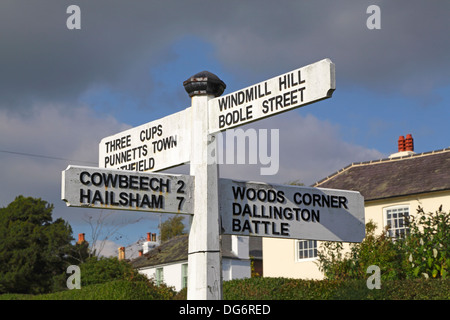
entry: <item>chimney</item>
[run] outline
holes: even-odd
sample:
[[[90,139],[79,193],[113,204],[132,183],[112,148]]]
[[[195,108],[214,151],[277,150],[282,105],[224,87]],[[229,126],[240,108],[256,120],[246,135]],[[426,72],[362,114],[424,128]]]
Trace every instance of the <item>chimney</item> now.
[[[119,255],[118,259],[120,260],[124,260],[125,258],[125,247],[119,247]]]
[[[405,138],[404,136],[400,136],[398,142],[398,152],[401,152],[406,151],[405,146]]]
[[[414,144],[413,139],[411,134],[407,134],[405,141],[405,151],[409,151],[413,152],[414,150]]]
[[[404,136],[400,136],[398,140],[398,152],[390,155],[389,158],[401,157],[408,156],[415,154],[414,149],[414,144],[413,139],[411,134],[407,134],[405,139],[405,137]]]
[[[231,238],[231,247],[232,253],[233,253],[240,259],[249,259],[249,237],[247,236],[242,236],[232,235]]]
[[[79,233],[78,235],[78,239],[77,244],[81,244],[85,242],[85,233]]]
[[[145,254],[152,249],[159,245],[159,243],[157,239],[157,234],[148,232],[147,235],[146,241],[143,244],[143,254]]]

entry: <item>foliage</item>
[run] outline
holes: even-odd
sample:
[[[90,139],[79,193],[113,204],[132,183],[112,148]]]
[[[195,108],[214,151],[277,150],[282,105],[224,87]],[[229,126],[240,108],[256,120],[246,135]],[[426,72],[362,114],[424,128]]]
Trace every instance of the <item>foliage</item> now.
[[[52,220],[53,205],[49,204],[44,200],[28,197],[19,196],[5,208],[0,208],[0,265],[0,292],[33,293],[39,293],[48,292],[61,286],[62,276],[68,266],[74,262],[72,256],[73,250],[72,239],[72,230],[69,224],[62,219]]]
[[[146,281],[147,277],[141,274],[136,270],[127,262],[123,260],[119,260],[115,257],[96,257],[94,256],[87,259],[85,263],[80,264],[81,280],[81,287],[85,286],[109,282],[115,280],[140,281]]]
[[[224,300],[450,300],[450,279],[423,279],[385,280],[380,290],[371,290],[367,288],[365,280],[308,280],[281,278],[265,278],[257,277],[224,282],[223,289]],[[77,289],[47,294],[36,295],[14,294],[8,294],[0,295],[0,300],[181,300],[186,299],[186,288],[176,294],[171,288],[156,286],[154,282],[117,280],[91,285]]]
[[[324,242],[318,254],[319,258],[319,268],[328,279],[362,279],[366,277],[366,270],[371,265],[376,265],[381,268],[381,280],[425,277],[438,278],[448,278],[448,273],[450,262],[450,213],[442,212],[442,206],[434,213],[426,213],[419,206],[417,217],[409,217],[409,232],[404,239],[393,240],[387,236],[387,229],[376,237],[375,233],[376,225],[370,220],[366,225],[366,238],[359,244],[352,244],[350,251],[345,252],[342,243]]]
[[[384,232],[377,236],[375,234],[376,224],[370,221],[366,224],[366,236],[362,242],[357,244],[352,244],[349,252],[345,252],[343,244],[339,242],[323,242],[318,253],[319,261],[319,268],[325,275],[329,279],[333,280],[356,279],[365,279],[367,275],[366,270],[371,265],[376,265],[380,267],[381,271],[381,279],[400,279],[405,278],[405,273],[402,263],[402,252],[397,243],[392,241]]]
[[[160,227],[161,233],[161,242],[164,242],[176,236],[184,234],[184,224],[182,223],[183,217],[182,215],[173,215],[175,216],[171,217],[162,223],[161,223]]]
[[[175,294],[171,288],[156,286],[152,281],[137,281],[116,280],[107,282],[95,284],[83,287],[80,289],[67,290],[48,294],[36,295],[24,295],[12,294],[0,295],[0,300],[168,300],[173,298]]]
[[[450,213],[444,213],[441,205],[435,213],[425,213],[422,207],[417,208],[417,216],[409,220],[410,234],[405,240],[403,244],[405,252],[405,264],[407,267],[408,277],[413,278],[421,277],[444,278],[449,278],[450,254]]]
[[[223,290],[225,300],[428,300],[433,299],[442,300],[446,300],[450,299],[450,280],[446,279],[442,279],[424,280],[426,279],[385,280],[380,290],[375,289],[371,290],[367,288],[366,280],[308,280],[281,278],[249,278],[229,281],[225,282]]]

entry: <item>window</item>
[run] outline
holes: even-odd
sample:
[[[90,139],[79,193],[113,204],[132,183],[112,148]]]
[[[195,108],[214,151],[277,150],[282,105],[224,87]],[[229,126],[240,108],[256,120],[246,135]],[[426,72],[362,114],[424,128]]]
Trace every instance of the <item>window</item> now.
[[[297,261],[303,261],[317,258],[317,241],[315,240],[298,240],[296,243],[296,253]]]
[[[400,239],[404,238],[409,232],[409,228],[407,225],[407,219],[409,216],[409,206],[397,206],[393,207],[385,208],[385,218],[386,226],[389,226],[388,232],[388,236],[395,239]]]
[[[182,288],[186,288],[187,287],[188,275],[188,264],[182,264],[182,277],[181,282]]]
[[[156,284],[157,286],[161,285],[164,281],[164,277],[163,268],[157,268],[156,271]]]

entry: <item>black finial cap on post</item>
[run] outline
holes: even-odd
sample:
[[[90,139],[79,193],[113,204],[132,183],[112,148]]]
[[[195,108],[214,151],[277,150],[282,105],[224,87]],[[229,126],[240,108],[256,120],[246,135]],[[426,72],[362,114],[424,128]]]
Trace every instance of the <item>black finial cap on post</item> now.
[[[226,87],[225,83],[221,80],[214,74],[210,72],[206,71],[202,71],[192,76],[188,79],[183,82],[186,91],[189,95],[191,97],[195,95],[212,95],[216,97],[220,96],[224,91]]]

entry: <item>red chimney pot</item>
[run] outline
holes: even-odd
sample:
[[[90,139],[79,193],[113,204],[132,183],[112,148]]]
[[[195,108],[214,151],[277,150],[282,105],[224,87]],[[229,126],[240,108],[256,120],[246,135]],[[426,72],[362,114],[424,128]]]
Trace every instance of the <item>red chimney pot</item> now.
[[[407,134],[405,141],[405,151],[414,151],[414,144],[413,139],[411,134]]]
[[[406,151],[405,146],[405,138],[404,136],[400,136],[398,140],[398,152]]]
[[[85,233],[79,233],[78,235],[78,239],[77,243],[80,244],[84,242],[85,242]]]

